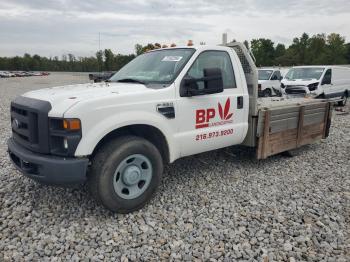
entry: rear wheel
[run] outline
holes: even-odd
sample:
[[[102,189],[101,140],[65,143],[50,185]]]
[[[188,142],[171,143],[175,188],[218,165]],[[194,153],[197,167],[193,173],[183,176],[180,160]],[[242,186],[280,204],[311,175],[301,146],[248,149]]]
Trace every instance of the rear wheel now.
[[[338,102],[338,105],[341,106],[345,106],[347,102],[348,96],[347,92],[346,94],[345,92],[343,96],[342,95],[342,100]]]
[[[91,192],[96,199],[111,211],[121,213],[128,213],[140,209],[151,199],[161,180],[163,169],[162,157],[156,147],[151,143],[143,138],[132,136],[127,136],[116,139],[100,149],[92,161],[92,166],[88,181]]]

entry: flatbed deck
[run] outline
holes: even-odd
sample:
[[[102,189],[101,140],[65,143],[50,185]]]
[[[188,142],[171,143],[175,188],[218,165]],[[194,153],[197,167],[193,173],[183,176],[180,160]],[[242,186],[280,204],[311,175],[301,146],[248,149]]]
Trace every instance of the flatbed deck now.
[[[288,99],[279,101],[263,100],[258,102],[258,116],[256,126],[256,131],[255,135],[257,140],[256,146],[257,158],[262,159],[272,155],[297,148],[301,146],[315,142],[328,136],[332,113],[333,103],[327,100],[307,99]]]

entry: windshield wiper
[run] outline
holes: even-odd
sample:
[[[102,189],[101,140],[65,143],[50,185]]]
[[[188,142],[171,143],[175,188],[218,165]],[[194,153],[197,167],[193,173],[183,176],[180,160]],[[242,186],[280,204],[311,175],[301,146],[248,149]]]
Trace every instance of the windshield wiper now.
[[[145,82],[135,79],[129,78],[123,78],[125,79],[120,79],[115,82],[119,82],[132,83],[146,84],[145,83]]]

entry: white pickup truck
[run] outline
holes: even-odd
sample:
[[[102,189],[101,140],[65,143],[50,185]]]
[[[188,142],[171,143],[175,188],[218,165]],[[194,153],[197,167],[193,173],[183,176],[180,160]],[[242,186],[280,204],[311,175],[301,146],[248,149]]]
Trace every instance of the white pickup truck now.
[[[259,97],[263,97],[280,96],[282,95],[281,86],[281,81],[283,78],[281,74],[280,70],[272,68],[261,68],[259,69],[258,70],[258,91]]]
[[[91,83],[50,88],[30,92],[16,98],[11,104],[12,137],[8,141],[8,152],[13,163],[23,174],[39,182],[51,184],[71,184],[87,182],[94,197],[110,210],[124,213],[139,209],[144,206],[154,193],[161,179],[164,165],[182,157],[229,146],[241,144],[256,148],[256,156],[260,159],[304,145],[328,136],[331,118],[332,103],[326,100],[268,98],[258,99],[258,73],[253,61],[245,47],[240,43],[232,43],[227,46],[206,46],[160,49],[140,55],[115,74],[107,83]]]

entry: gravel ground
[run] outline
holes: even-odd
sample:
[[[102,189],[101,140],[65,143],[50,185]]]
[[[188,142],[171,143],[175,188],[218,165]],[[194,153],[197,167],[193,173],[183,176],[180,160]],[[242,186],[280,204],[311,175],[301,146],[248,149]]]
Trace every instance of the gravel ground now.
[[[263,161],[254,160],[252,151],[237,147],[220,150],[182,159],[166,167],[163,182],[155,198],[141,211],[126,215],[112,214],[94,202],[85,188],[70,189],[42,186],[22,176],[11,165],[6,152],[6,139],[10,136],[9,111],[10,100],[26,91],[59,84],[87,82],[87,75],[53,74],[49,77],[10,79],[0,79],[0,261],[42,260],[46,261],[81,260],[101,261],[116,258],[122,261],[157,260],[211,260],[230,261],[234,260],[267,261],[349,261],[350,251],[350,115],[335,112],[330,136],[327,140],[299,149],[292,158],[275,156]]]

